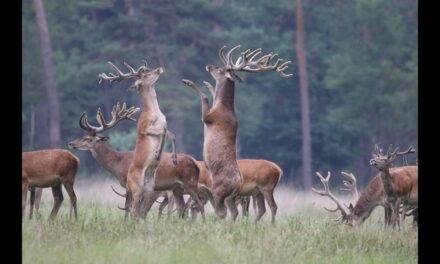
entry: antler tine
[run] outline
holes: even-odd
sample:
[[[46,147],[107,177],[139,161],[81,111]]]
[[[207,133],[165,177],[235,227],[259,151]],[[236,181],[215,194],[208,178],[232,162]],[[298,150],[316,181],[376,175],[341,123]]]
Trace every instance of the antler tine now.
[[[131,73],[136,74],[137,74],[137,73],[132,66],[131,66],[126,62],[124,62],[124,65],[129,69]]]
[[[396,147],[394,151],[390,152],[390,151],[392,148],[392,144],[390,144],[387,151],[387,154],[386,154],[388,158],[394,157],[396,155],[397,151],[399,148],[400,147]]]
[[[84,111],[80,118],[79,123],[80,128],[81,128],[87,131],[88,132],[94,132],[93,128],[89,125],[87,121],[87,117],[85,112]]]
[[[312,188],[312,191],[322,196],[326,196],[333,200],[337,206],[337,211],[338,209],[341,213],[343,218],[344,217],[347,216],[347,212],[346,212],[341,204],[337,199],[331,192],[329,186],[329,180],[331,176],[331,172],[329,170],[325,178],[318,172],[316,172],[316,174],[320,179],[324,187],[324,190],[317,190],[314,188]],[[335,212],[331,209],[330,209],[323,207],[327,210],[331,212]]]
[[[242,45],[238,45],[229,50],[225,57],[226,61],[227,61],[227,65],[225,66],[228,66],[232,68],[233,68],[235,64],[232,60],[231,56],[233,51],[240,47]]]
[[[111,186],[112,190],[118,195],[125,198],[128,196],[125,194],[120,193],[115,190],[113,186]]]
[[[108,63],[109,64],[118,72],[119,76],[124,77],[128,77],[129,75],[130,74],[125,74],[111,62],[109,60]]]
[[[223,51],[226,47],[226,45],[224,45],[219,51],[219,57],[222,63],[226,66],[228,65],[226,58],[223,52]]]
[[[416,151],[411,145],[406,151],[402,152],[398,152],[397,151],[396,156],[400,156],[408,154],[415,153]]]
[[[83,113],[83,114],[80,118],[80,126],[89,132],[96,133],[102,132],[103,131],[103,127],[102,126],[98,127],[93,126],[88,123],[87,117],[85,113]]]
[[[357,185],[357,181],[353,173],[342,172],[340,173],[344,176],[349,180],[343,180],[343,185],[348,188],[341,188],[340,190],[348,191],[352,193],[356,202],[357,201],[359,196],[358,194]]]

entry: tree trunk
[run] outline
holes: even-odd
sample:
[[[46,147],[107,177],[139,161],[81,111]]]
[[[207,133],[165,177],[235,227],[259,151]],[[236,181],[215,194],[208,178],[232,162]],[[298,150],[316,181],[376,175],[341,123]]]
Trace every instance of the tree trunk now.
[[[310,190],[312,183],[311,179],[312,175],[311,160],[311,147],[310,124],[310,116],[309,107],[308,88],[307,77],[306,62],[304,46],[304,20],[301,0],[296,0],[296,49],[298,64],[299,73],[300,91],[301,118],[302,130],[302,154],[303,166],[302,171],[304,190]]]
[[[61,142],[60,129],[60,112],[59,105],[58,96],[55,83],[54,74],[54,68],[52,62],[52,52],[49,32],[46,19],[45,12],[42,0],[33,0],[36,16],[40,39],[42,56],[43,60],[43,66],[45,83],[49,109],[48,113],[49,123],[49,143],[51,148],[60,147]]]

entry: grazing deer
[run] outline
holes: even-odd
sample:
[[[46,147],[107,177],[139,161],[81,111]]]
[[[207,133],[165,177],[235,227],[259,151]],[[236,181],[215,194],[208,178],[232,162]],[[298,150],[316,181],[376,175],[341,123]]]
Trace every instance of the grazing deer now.
[[[313,191],[318,194],[324,196],[333,197],[332,200],[336,202],[337,208],[333,210],[325,209],[332,212],[339,210],[341,211],[341,218],[335,219],[335,221],[343,220],[343,221],[352,226],[356,226],[364,222],[371,214],[374,209],[378,206],[383,206],[385,212],[384,217],[386,225],[392,225],[392,220],[391,209],[386,202],[382,181],[379,173],[373,177],[362,192],[358,199],[354,198],[354,207],[351,203],[348,207],[349,211],[347,213],[344,208],[340,206],[341,202],[337,200],[335,196],[330,192],[329,185],[330,171],[325,179],[318,171],[317,174],[324,186],[324,191],[319,191],[312,188]],[[344,181],[344,185],[349,188],[343,190],[348,190],[354,194],[357,194],[356,180],[355,176],[351,173],[350,174],[343,172],[341,173],[348,178],[348,181]],[[391,174],[396,168],[390,168]],[[337,203],[334,199],[338,201]]]
[[[63,201],[62,186],[63,185],[69,196],[71,204],[70,213],[70,219],[72,216],[72,208],[74,212],[75,219],[77,219],[77,198],[73,188],[76,174],[80,161],[76,156],[67,150],[59,149],[47,149],[35,151],[22,152],[22,217],[23,217],[27,199],[27,194],[28,190],[36,187],[43,188],[51,187],[54,199],[54,205],[49,217],[50,220],[54,220]]]
[[[391,144],[385,156],[383,153],[381,148],[380,150],[376,144],[375,147],[375,153],[373,153],[373,160],[372,158],[369,163],[380,171],[380,177],[382,181],[387,204],[390,205],[393,225],[396,223],[399,225],[404,221],[406,214],[407,206],[418,206],[418,166],[409,166],[395,167],[393,171],[390,170],[392,163],[396,156],[406,155],[406,154],[416,152],[411,146],[406,152],[397,152],[398,148],[391,152]],[[399,215],[400,205],[402,204],[403,208],[403,213]]]
[[[274,222],[277,209],[277,205],[273,196],[274,190],[278,183],[283,173],[282,169],[274,163],[266,160],[248,159],[241,159],[236,161],[243,177],[243,182],[237,196],[233,199],[234,205],[237,200],[242,200],[251,196],[253,197],[257,204],[257,215],[255,221],[257,221],[262,217],[266,210],[265,205],[265,199],[271,209],[272,217],[272,222]],[[199,160],[200,174],[199,178],[212,178],[209,174],[204,163]],[[248,205],[245,204],[243,208],[243,214],[248,214]],[[212,179],[205,182],[212,184]],[[202,202],[206,203],[207,199],[202,199]],[[205,185],[209,188],[212,188],[212,185]],[[203,172],[206,175],[202,175]]]
[[[225,56],[223,51],[226,46],[222,47],[219,52],[219,56],[223,66],[206,65],[206,69],[212,76],[216,82],[215,88],[213,88],[214,98],[212,108],[209,107],[208,98],[192,81],[183,79],[184,83],[196,91],[200,96],[202,103],[202,120],[204,124],[204,135],[203,156],[205,163],[213,178],[213,185],[212,189],[214,200],[214,206],[216,215],[221,219],[225,218],[227,213],[225,203],[226,203],[231,213],[234,220],[238,212],[233,199],[239,192],[243,180],[236,159],[236,138],[238,126],[238,121],[235,113],[234,102],[235,81],[241,79],[234,73],[238,71],[251,72],[276,71],[283,77],[288,77],[292,75],[283,72],[288,66],[289,61],[282,63],[283,59],[278,59],[274,65],[269,64],[277,54],[270,53],[259,58],[256,57],[261,53],[261,48],[251,51],[249,49],[241,53],[240,57],[234,63],[231,58],[232,52],[241,46],[239,45],[229,50]],[[214,87],[208,83],[204,82],[209,87]]]
[[[91,152],[93,157],[108,171],[116,177],[122,187],[126,188],[128,171],[135,155],[134,151],[121,152],[115,150],[107,143],[108,137],[98,134],[113,127],[121,120],[126,119],[135,121],[131,116],[140,109],[132,107],[127,110],[124,103],[121,109],[119,103],[111,111],[112,119],[109,123],[106,123],[100,110],[98,108],[97,120],[100,125],[99,127],[95,127],[89,124],[84,112],[80,118],[80,127],[89,133],[69,143],[69,148],[74,149],[87,150]],[[199,169],[194,158],[188,155],[179,153],[177,156],[177,165],[174,164],[174,158],[173,153],[163,152],[156,173],[154,184],[154,195],[155,201],[158,197],[163,196],[168,200],[168,196],[165,191],[172,190],[177,206],[179,216],[183,217],[184,209],[183,191],[189,193],[194,200],[198,201],[196,205],[202,206],[197,194],[197,185],[199,174]],[[159,217],[161,216],[164,206],[159,206]],[[125,208],[127,217],[128,200],[127,198]],[[121,194],[113,189],[117,194],[126,198],[126,194]],[[204,219],[204,212],[202,216]]]
[[[145,218],[147,212],[155,200],[154,193],[155,174],[160,161],[165,139],[166,136],[172,139],[173,147],[173,162],[177,165],[177,158],[175,146],[175,138],[173,134],[167,130],[167,123],[165,115],[160,110],[154,85],[163,71],[162,67],[151,70],[148,68],[146,63],[135,70],[128,64],[124,62],[124,65],[129,69],[129,73],[125,74],[109,61],[108,63],[117,71],[117,75],[110,73],[108,75],[104,73],[99,74],[99,84],[102,80],[115,81],[127,80],[134,78],[138,80],[129,88],[137,90],[140,93],[143,104],[143,109],[137,124],[137,136],[135,149],[133,158],[128,171],[127,180],[127,195],[129,210],[132,216]],[[146,201],[141,208],[141,202],[142,198]]]

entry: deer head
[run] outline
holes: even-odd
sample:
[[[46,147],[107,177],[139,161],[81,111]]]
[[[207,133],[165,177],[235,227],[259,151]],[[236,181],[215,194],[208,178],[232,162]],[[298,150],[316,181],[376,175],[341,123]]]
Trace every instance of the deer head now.
[[[111,121],[107,123],[105,120],[100,108],[98,108],[96,119],[100,126],[96,127],[89,124],[85,113],[82,114],[79,121],[79,124],[82,129],[88,132],[86,135],[70,142],[68,145],[70,149],[90,150],[93,149],[98,142],[103,142],[108,140],[108,137],[98,134],[99,133],[104,131],[115,126],[118,122],[124,119],[128,119],[133,121],[137,121],[131,116],[141,109],[133,107],[126,109],[126,105],[124,101],[122,108],[118,102],[113,108],[111,113],[112,117]]]
[[[406,151],[402,152],[397,152],[398,148],[397,146],[394,151],[391,152],[392,145],[390,145],[388,149],[386,154],[383,154],[383,152],[381,148],[380,149],[376,143],[375,145],[375,151],[376,152],[372,153],[373,157],[370,161],[370,164],[380,170],[383,170],[391,167],[392,163],[397,156],[401,156],[406,155],[411,153],[415,153],[415,150],[411,145]]]
[[[159,77],[164,71],[162,67],[159,67],[153,70],[151,70],[148,68],[146,60],[145,60],[143,65],[136,70],[127,63],[125,61],[124,64],[128,69],[129,71],[128,73],[124,73],[111,62],[107,62],[116,70],[117,74],[116,75],[112,73],[102,73],[98,75],[99,79],[99,84],[101,84],[103,80],[107,80],[111,82],[115,81],[119,81],[131,79],[135,78],[137,79],[132,86],[129,87],[129,89],[133,89],[139,92],[143,92],[143,89],[147,89],[155,84]]]
[[[271,60],[275,58],[278,54],[271,52],[266,55],[257,58],[261,53],[261,48],[253,50],[248,49],[241,53],[240,57],[234,62],[232,58],[231,58],[233,51],[241,46],[237,45],[224,54],[225,45],[219,51],[219,57],[224,66],[207,65],[206,69],[217,82],[225,79],[229,79],[232,81],[236,80],[241,81],[240,77],[234,72],[238,71],[251,72],[276,71],[283,77],[289,77],[293,75],[284,73],[284,70],[287,69],[288,65],[291,61],[283,62],[283,59],[278,58],[276,62],[272,65],[270,65]]]
[[[343,183],[346,188],[342,188],[339,190],[350,191],[354,196],[354,202],[349,204],[348,206],[344,205],[348,212],[344,208],[338,200],[330,191],[329,184],[330,175],[330,171],[325,179],[319,172],[315,172],[320,179],[324,186],[324,190],[317,190],[313,188],[311,190],[318,194],[323,196],[327,196],[336,203],[337,206],[338,207],[332,210],[324,207],[327,211],[333,212],[340,211],[341,215],[339,218],[333,219],[334,221],[341,222],[350,226],[355,226],[361,224],[367,217],[372,211],[366,210],[360,214],[355,214],[353,203],[357,203],[358,199],[357,182],[355,176],[351,173],[341,172],[341,174],[348,180],[344,180]]]

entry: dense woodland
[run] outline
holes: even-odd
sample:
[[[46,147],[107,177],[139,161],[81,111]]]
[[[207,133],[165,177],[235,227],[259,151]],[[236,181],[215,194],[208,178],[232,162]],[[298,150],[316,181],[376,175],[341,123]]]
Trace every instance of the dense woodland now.
[[[167,118],[169,129],[176,134],[178,151],[193,155],[197,159],[202,159],[203,130],[199,97],[181,82],[182,78],[190,79],[203,87],[202,80],[214,82],[205,69],[206,64],[220,65],[218,50],[224,45],[231,47],[241,43],[243,49],[261,47],[264,52],[275,51],[283,58],[293,61],[286,73],[294,73],[293,77],[285,79],[273,73],[237,73],[244,81],[236,84],[235,104],[239,123],[237,146],[239,158],[261,158],[277,162],[284,171],[282,182],[298,188],[303,188],[301,108],[299,89],[295,11],[298,1],[290,0],[181,0],[80,0],[76,1],[56,0],[22,0],[22,151],[55,147],[66,148],[69,141],[85,134],[78,124],[80,115],[85,111],[93,123],[99,106],[108,118],[115,102],[126,101],[129,106],[141,106],[138,95],[126,89],[132,82],[98,84],[98,73],[113,71],[106,61],[111,61],[122,68],[125,61],[137,68],[147,59],[150,67],[162,66],[166,70],[156,85],[160,107]],[[358,178],[359,184],[364,185],[377,171],[368,165],[375,142],[386,149],[391,143],[405,149],[410,145],[418,147],[418,2],[411,0],[355,0],[351,1],[317,0],[302,0],[304,23],[304,49],[306,60],[310,113],[312,172],[330,170],[339,177],[339,171],[352,171]],[[35,2],[42,2],[50,40],[55,94],[49,95],[38,22]],[[124,121],[107,133],[113,146],[120,151],[134,149],[136,134],[136,122]],[[104,172],[88,151],[74,151],[81,159],[80,178]],[[59,123],[60,139],[51,139],[51,122]],[[59,115],[54,111],[50,96],[59,103]],[[417,154],[409,157],[408,162],[414,164]],[[315,183],[319,179],[312,173],[311,177]]]

